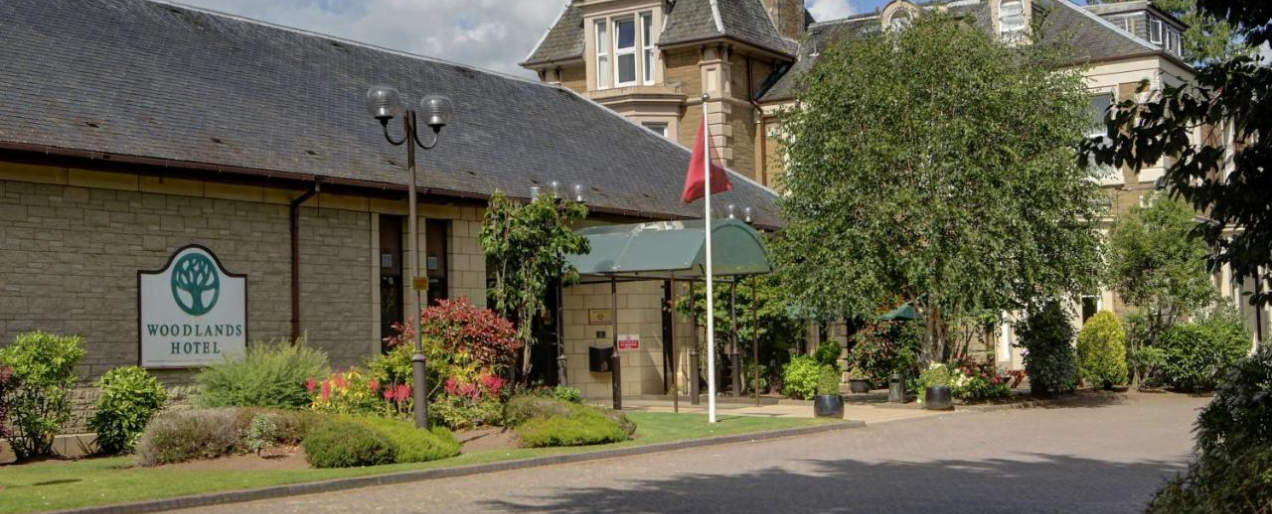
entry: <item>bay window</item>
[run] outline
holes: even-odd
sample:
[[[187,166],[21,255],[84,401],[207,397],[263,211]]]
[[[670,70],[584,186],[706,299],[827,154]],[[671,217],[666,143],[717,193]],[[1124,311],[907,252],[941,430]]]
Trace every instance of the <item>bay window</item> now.
[[[647,85],[653,84],[654,80],[652,29],[652,13],[647,12],[640,14],[642,39],[641,38],[642,52],[643,82]]]

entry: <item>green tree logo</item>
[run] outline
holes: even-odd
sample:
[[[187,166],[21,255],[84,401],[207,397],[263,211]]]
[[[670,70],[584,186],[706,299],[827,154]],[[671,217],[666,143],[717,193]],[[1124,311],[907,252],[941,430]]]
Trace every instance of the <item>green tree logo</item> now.
[[[195,316],[200,316],[210,311],[215,305],[219,297],[219,276],[212,260],[201,254],[193,253],[184,256],[177,261],[171,274],[171,288],[174,299],[179,307],[188,314]]]

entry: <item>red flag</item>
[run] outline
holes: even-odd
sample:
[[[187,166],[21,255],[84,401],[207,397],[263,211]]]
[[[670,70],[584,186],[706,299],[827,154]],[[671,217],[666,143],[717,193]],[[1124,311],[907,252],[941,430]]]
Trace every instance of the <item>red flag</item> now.
[[[703,197],[705,192],[704,153],[705,119],[697,134],[685,180],[682,196],[682,202],[687,204]],[[711,191],[713,195],[722,192],[731,190],[732,186],[723,167],[717,164],[718,160],[712,148],[711,179]]]

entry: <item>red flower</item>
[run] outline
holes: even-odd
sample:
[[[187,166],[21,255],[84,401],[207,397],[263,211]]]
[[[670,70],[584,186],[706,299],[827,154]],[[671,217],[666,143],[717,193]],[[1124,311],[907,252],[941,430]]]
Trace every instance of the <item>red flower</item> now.
[[[336,385],[342,388],[347,388],[347,382],[342,374],[336,374],[335,379]]]
[[[405,384],[401,384],[396,387],[394,393],[394,400],[398,402],[405,402],[410,398],[411,394],[411,387]]]
[[[320,396],[321,400],[325,402],[329,400],[331,391],[331,380],[326,380],[322,382]]]
[[[312,394],[316,386],[315,379],[311,377],[306,381],[305,386],[309,394]]]
[[[393,388],[385,388],[382,393],[383,396],[386,401],[392,401],[394,398],[394,392]]]
[[[379,391],[380,387],[379,382],[375,379],[371,379],[368,384],[369,389],[373,394]]]

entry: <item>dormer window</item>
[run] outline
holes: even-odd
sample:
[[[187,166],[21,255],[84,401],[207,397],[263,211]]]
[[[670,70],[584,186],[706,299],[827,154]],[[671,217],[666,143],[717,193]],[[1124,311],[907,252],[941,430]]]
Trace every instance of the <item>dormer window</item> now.
[[[887,25],[888,29],[895,32],[909,28],[912,24],[913,12],[907,8],[902,8],[894,12],[890,17]]]
[[[1159,45],[1163,44],[1163,22],[1159,19],[1150,17],[1148,24],[1148,34],[1150,42]]]
[[[1024,12],[1024,6],[1022,0],[1003,0],[999,7],[999,33],[1003,40],[1008,41],[1017,41],[1023,37],[1026,27],[1026,18]]]

